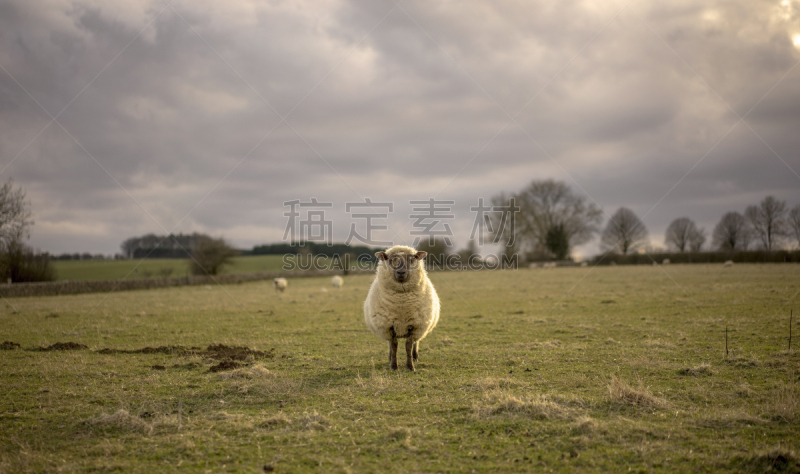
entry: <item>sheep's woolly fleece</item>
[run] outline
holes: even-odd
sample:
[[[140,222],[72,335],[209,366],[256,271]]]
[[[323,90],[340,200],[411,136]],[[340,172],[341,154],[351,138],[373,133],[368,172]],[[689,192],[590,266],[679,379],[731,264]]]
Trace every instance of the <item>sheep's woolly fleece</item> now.
[[[392,328],[398,337],[406,336],[410,328],[414,327],[414,339],[418,341],[424,338],[437,324],[440,312],[440,304],[438,296],[426,273],[424,262],[420,263],[412,273],[408,281],[401,283],[395,281],[390,270],[385,262],[381,262],[378,266],[376,277],[372,284],[364,305],[365,323],[374,334],[388,341],[392,340]],[[388,258],[398,254],[417,254],[416,249],[404,246],[394,246],[386,251]]]

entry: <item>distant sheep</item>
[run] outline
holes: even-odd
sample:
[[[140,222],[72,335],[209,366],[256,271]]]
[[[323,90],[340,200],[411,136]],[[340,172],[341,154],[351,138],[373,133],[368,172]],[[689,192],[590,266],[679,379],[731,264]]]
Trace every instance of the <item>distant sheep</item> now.
[[[728,260],[724,262],[723,267],[732,267],[734,263],[732,260]]]
[[[440,313],[440,302],[436,292],[426,273],[424,259],[428,252],[417,252],[414,248],[403,246],[395,246],[375,254],[379,261],[376,277],[371,286],[364,304],[365,321],[371,332],[389,342],[389,360],[392,371],[397,369],[397,351],[399,338],[406,338],[406,366],[411,372],[415,370],[414,362],[419,359],[419,343],[437,324]]]
[[[288,281],[284,278],[276,278],[273,280],[273,284],[276,291],[278,291],[283,292],[288,286]]]
[[[665,258],[664,260],[663,258],[662,264],[664,265],[668,265],[670,264],[670,260],[669,258]]]
[[[342,277],[337,275],[332,277],[332,283],[333,287],[338,288],[342,287],[344,281]]]

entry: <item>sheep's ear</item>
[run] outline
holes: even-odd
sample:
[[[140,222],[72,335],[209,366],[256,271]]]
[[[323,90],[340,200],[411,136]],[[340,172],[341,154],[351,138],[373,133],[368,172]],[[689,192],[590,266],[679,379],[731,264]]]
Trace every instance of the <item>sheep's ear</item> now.
[[[379,260],[388,260],[388,257],[386,253],[382,251],[378,251],[380,252],[376,252],[375,255]]]
[[[420,260],[426,257],[427,256],[427,252],[423,251],[420,251],[415,254],[415,255],[418,260]]]

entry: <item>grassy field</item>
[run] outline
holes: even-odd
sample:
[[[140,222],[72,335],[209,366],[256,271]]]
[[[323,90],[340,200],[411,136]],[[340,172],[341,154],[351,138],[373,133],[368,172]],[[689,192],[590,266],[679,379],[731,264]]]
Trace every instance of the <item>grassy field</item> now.
[[[96,260],[74,261],[55,261],[51,262],[56,272],[57,280],[93,280],[126,279],[166,276],[178,277],[187,275],[189,271],[189,259],[147,259],[145,260]],[[232,264],[221,267],[221,273],[252,273],[266,271],[280,271],[283,264],[281,255],[259,255],[251,256],[234,257]]]
[[[421,344],[417,373],[388,370],[386,344],[367,332],[361,310],[371,277],[347,276],[343,289],[332,289],[328,279],[293,279],[284,294],[275,293],[268,282],[2,300],[0,339],[5,341],[0,368],[0,472],[539,472],[800,472],[800,355],[787,351],[790,309],[798,310],[800,265],[737,265],[730,269],[717,265],[641,266],[431,274],[444,307],[439,325]],[[72,350],[36,351],[58,343],[84,344]],[[800,332],[797,313],[793,332]]]

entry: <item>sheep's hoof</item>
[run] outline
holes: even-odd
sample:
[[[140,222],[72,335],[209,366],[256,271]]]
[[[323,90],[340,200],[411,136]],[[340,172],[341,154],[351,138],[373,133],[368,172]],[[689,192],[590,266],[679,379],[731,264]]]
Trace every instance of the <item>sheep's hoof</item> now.
[[[415,367],[412,365],[407,365],[407,369],[412,372],[415,372]]]
[[[397,364],[395,363],[394,363],[390,364],[391,371],[392,370],[397,370],[398,368]]]

